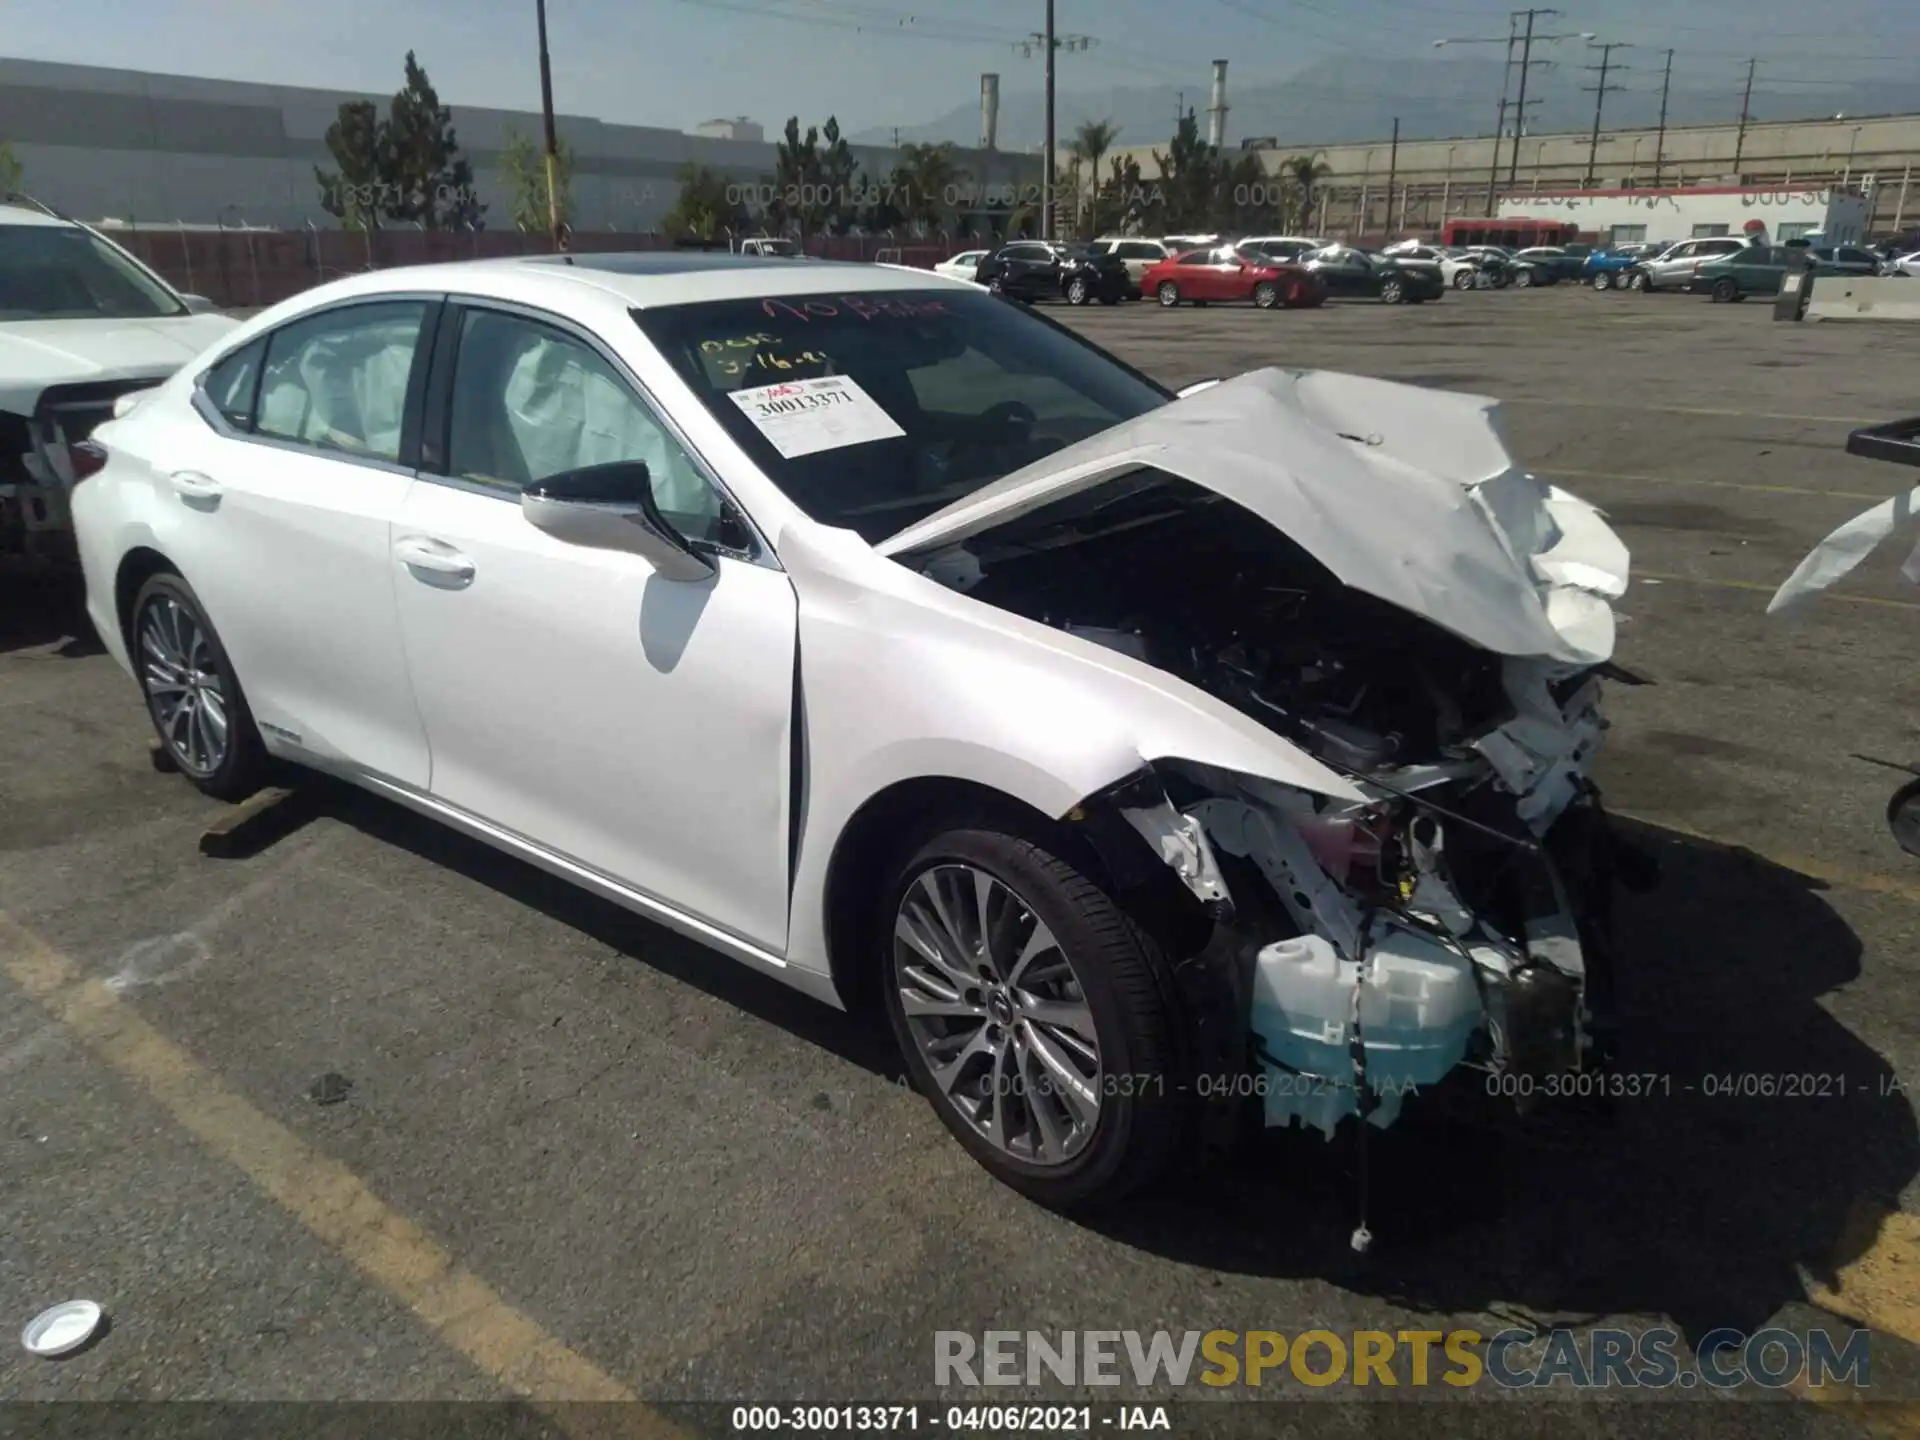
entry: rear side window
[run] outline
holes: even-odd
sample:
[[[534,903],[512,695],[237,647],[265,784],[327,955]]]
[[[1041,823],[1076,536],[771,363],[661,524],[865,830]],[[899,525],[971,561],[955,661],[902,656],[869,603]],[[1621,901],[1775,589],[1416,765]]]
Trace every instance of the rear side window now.
[[[229,425],[243,432],[253,430],[254,410],[262,361],[268,338],[263,336],[234,352],[216,364],[205,377],[202,389]]]

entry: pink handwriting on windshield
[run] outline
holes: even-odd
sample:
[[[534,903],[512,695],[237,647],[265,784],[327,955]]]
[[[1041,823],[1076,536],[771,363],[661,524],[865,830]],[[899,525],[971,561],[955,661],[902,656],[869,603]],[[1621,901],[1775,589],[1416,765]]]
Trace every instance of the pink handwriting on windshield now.
[[[945,302],[937,300],[905,300],[843,295],[838,298],[840,306],[868,322],[875,318],[916,318],[930,316],[944,316],[949,313]],[[806,300],[797,304],[777,299],[763,300],[763,313],[772,318],[789,317],[808,323],[813,317],[830,318],[840,315],[839,307],[827,300]]]

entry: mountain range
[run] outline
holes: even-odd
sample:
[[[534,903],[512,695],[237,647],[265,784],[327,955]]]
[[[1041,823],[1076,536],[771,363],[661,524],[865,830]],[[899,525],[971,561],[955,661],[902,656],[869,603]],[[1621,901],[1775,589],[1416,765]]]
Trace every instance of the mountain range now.
[[[1235,146],[1245,137],[1274,137],[1285,148],[1386,139],[1397,116],[1402,139],[1467,137],[1491,133],[1506,67],[1499,59],[1376,60],[1342,56],[1322,60],[1283,80],[1235,86],[1229,73],[1227,143]],[[1119,145],[1165,144],[1182,106],[1196,111],[1205,134],[1208,81],[1204,75],[1184,90],[1171,86],[1060,90],[1056,97],[1056,133],[1064,142],[1084,120],[1110,119],[1120,127]],[[1755,83],[1748,112],[1755,121],[1920,112],[1920,80],[1879,79],[1834,86],[1799,84],[1768,89],[1764,72]],[[1570,58],[1559,65],[1537,67],[1529,79],[1528,131],[1538,134],[1584,131],[1593,122],[1592,76]],[[1705,86],[1676,77],[1668,101],[1668,125],[1730,123],[1738,119],[1744,73],[1735,62],[1725,62],[1728,79]],[[1603,118],[1607,130],[1654,125],[1659,115],[1660,71],[1638,60],[1633,70],[1618,75],[1624,89],[1607,94]],[[1044,98],[1040,91],[1002,91],[997,142],[1002,150],[1037,150],[1044,140]],[[978,100],[921,123],[898,126],[899,141],[979,143]],[[896,128],[883,125],[850,136],[856,144],[888,145]]]

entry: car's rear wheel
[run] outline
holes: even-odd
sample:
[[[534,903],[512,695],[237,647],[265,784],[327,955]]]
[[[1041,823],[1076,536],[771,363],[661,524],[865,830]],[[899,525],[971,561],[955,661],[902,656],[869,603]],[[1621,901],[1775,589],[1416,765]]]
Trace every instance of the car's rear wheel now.
[[[1389,278],[1382,283],[1379,295],[1382,302],[1388,304],[1399,304],[1404,302],[1406,295],[1404,283],[1396,278]]]
[[[953,1135],[991,1174],[1042,1203],[1065,1207],[1115,1200],[1161,1174],[1181,1146],[1186,1108],[1176,1080],[1175,1024],[1165,961],[1152,940],[1092,880],[1041,844],[982,824],[943,831],[913,853],[888,889],[882,920],[886,1007],[908,1071]]]
[[[1597,291],[1604,292],[1613,288],[1614,280],[1610,272],[1598,271],[1591,278],[1592,288]]]
[[[1159,303],[1162,307],[1171,308],[1177,306],[1180,302],[1180,296],[1176,283],[1168,281],[1159,285],[1156,291],[1156,295]]]
[[[1091,291],[1089,285],[1084,279],[1076,277],[1069,282],[1066,289],[1066,297],[1069,303],[1076,306],[1085,306],[1091,298]]]
[[[129,648],[155,730],[169,759],[201,792],[235,802],[254,793],[266,777],[269,759],[232,666],[195,593],[179,575],[164,573],[151,577],[136,594],[129,616]]]
[[[1252,292],[1252,299],[1255,306],[1264,309],[1273,309],[1280,303],[1280,291],[1274,282],[1263,282],[1257,283]]]

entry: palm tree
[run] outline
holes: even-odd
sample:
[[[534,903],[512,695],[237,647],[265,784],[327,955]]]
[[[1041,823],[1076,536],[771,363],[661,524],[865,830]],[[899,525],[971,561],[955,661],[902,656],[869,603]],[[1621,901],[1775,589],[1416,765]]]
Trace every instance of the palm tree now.
[[[1120,134],[1120,128],[1109,119],[1083,122],[1078,128],[1068,148],[1070,156],[1085,163],[1087,172],[1093,177],[1093,188],[1090,201],[1089,218],[1092,235],[1098,236],[1097,212],[1100,164]]]
[[[1333,174],[1331,166],[1313,156],[1294,156],[1283,162],[1280,171],[1283,185],[1292,190],[1297,209],[1298,224],[1303,230],[1311,224],[1312,204],[1318,182]]]

